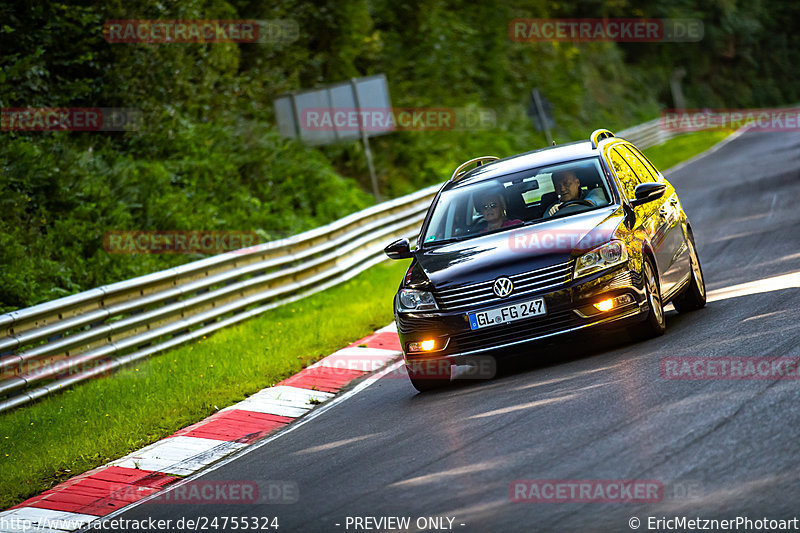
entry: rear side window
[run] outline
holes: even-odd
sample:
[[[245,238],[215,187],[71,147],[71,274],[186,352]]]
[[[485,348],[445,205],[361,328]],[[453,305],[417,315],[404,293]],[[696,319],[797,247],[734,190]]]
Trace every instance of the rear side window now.
[[[646,167],[656,179],[657,182],[659,172],[655,167],[643,153],[639,149],[631,145],[627,145],[628,149],[631,150]]]
[[[641,182],[653,182],[657,181],[657,176],[653,174],[636,153],[635,153],[626,145],[622,145],[615,148],[618,149],[633,170],[639,178]]]
[[[640,182],[632,168],[626,160],[615,148],[608,150],[609,159],[616,175],[619,180],[623,190],[624,195],[629,199],[635,199],[635,194],[634,192],[636,187]]]

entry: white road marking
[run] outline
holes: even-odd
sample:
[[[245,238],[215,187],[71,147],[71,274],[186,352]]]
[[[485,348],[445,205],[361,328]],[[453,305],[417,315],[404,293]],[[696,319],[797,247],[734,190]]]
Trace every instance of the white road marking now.
[[[772,201],[770,206],[768,220],[771,219],[774,213],[774,209],[777,198],[777,193],[773,193]]]
[[[363,347],[351,347],[342,349],[324,358],[311,366],[311,368],[326,367],[324,368],[355,370],[366,372],[372,372],[382,367],[403,353],[397,350],[393,350]]]
[[[360,436],[336,441],[292,452],[292,455],[300,455],[319,452],[326,451],[357,442],[382,436],[384,433],[373,433]]]
[[[714,290],[708,292],[707,301],[711,302],[748,295],[757,294],[791,288],[796,288],[800,287],[800,271],[791,273],[753,281]]]
[[[313,400],[322,401],[326,401],[334,397],[334,393],[308,389],[292,386],[279,385],[260,390],[257,395],[264,397],[269,397],[280,401],[294,403],[301,405],[308,405],[309,401]]]
[[[533,408],[568,400],[576,396],[575,394],[566,394],[558,397],[538,400],[522,404],[518,404],[470,416],[468,419],[477,419],[499,415],[525,409]]]
[[[246,400],[227,409],[237,409],[260,413],[269,414],[286,417],[295,418],[301,417],[314,406],[310,404],[305,406],[296,406],[269,398],[260,398],[257,393]]]
[[[318,403],[322,403],[334,397],[332,393],[317,391],[290,386],[277,386],[264,389],[240,402],[222,410],[243,410],[296,418],[303,415]]]
[[[212,439],[183,436],[177,436],[164,439],[110,463],[110,465],[184,476],[189,475],[214,462],[246,446],[246,444]]]
[[[395,322],[392,322],[392,323],[376,331],[376,333],[390,332],[397,333],[397,327]]]

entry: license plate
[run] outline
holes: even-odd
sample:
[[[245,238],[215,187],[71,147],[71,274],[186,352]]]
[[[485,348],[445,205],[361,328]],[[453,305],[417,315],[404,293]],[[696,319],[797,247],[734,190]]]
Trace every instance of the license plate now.
[[[470,325],[472,330],[478,329],[510,322],[535,316],[546,315],[546,310],[543,298],[538,298],[533,300],[517,303],[481,312],[471,313],[468,314]]]

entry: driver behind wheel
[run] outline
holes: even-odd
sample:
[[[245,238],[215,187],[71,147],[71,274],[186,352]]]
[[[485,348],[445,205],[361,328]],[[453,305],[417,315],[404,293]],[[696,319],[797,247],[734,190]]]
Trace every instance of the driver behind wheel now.
[[[562,206],[566,202],[578,200],[584,200],[596,206],[607,201],[603,193],[600,188],[596,188],[588,192],[581,190],[581,183],[573,170],[566,170],[553,174],[553,178],[554,189],[558,197],[558,201],[551,205],[545,214],[545,217],[553,216]]]

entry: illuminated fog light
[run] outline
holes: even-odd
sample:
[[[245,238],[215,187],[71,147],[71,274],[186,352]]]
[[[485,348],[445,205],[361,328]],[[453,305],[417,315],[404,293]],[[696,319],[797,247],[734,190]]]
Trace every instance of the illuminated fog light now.
[[[604,312],[609,310],[613,308],[614,306],[614,300],[612,299],[608,299],[600,302],[594,304],[594,305],[599,311],[603,311]]]
[[[593,304],[595,308],[602,312],[605,312],[615,308],[623,306],[632,303],[635,299],[629,294],[623,294],[623,295],[612,298],[607,299]]]
[[[430,351],[434,349],[436,344],[434,340],[424,340],[417,342],[412,342],[408,344],[408,351],[413,352]]]

